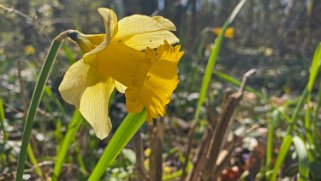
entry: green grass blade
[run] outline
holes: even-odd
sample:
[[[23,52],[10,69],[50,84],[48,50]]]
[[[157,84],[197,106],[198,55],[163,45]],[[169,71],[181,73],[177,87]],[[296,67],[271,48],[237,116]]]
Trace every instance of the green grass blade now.
[[[320,42],[316,50],[315,51],[312,61],[311,67],[310,69],[310,73],[308,85],[308,91],[311,92],[313,88],[315,80],[319,71],[319,69],[321,65],[321,44]]]
[[[101,176],[105,173],[106,168],[108,167],[121,151],[134,135],[143,124],[145,120],[146,116],[146,112],[145,108],[142,112],[137,114],[133,113],[129,113],[123,121],[115,133],[107,146],[104,151],[100,159],[96,165],[90,176],[88,180],[91,181],[95,181],[100,180]]]
[[[308,152],[304,142],[300,137],[296,136],[293,138],[293,142],[296,149],[296,151],[298,155],[299,163],[298,161],[299,167],[299,181],[303,181],[308,180],[309,176],[309,167]]]
[[[279,117],[279,112],[276,110],[272,112],[273,117],[274,118],[270,119],[268,126],[268,138],[267,143],[266,160],[266,170],[269,170],[272,164],[273,146],[274,133],[276,122],[278,121]]]
[[[290,127],[288,128],[288,132],[290,132],[292,130],[293,126],[296,121],[300,111],[302,108],[304,104],[304,100],[306,99],[308,95],[308,91],[307,87],[306,87],[302,94],[301,95],[301,96],[295,109],[292,115],[290,122]]]
[[[77,155],[77,160],[79,164],[80,169],[83,174],[88,175],[88,174],[83,158],[80,151],[79,143],[77,141],[76,144],[75,151]]]
[[[73,117],[70,123],[69,122],[68,130],[59,148],[57,159],[56,163],[55,163],[53,175],[52,179],[54,180],[58,180],[61,170],[63,164],[68,151],[70,145],[74,140],[76,134],[80,126],[83,121],[83,119],[79,111],[80,110],[75,110]]]
[[[76,59],[75,61],[74,56],[72,52],[68,46],[69,45],[64,44],[63,47],[63,49],[68,60],[70,64],[72,64],[76,62]]]
[[[308,90],[307,87],[306,87],[300,98],[300,99],[292,115],[290,122],[290,124],[286,132],[286,134],[282,141],[281,148],[280,146],[280,151],[278,154],[274,167],[271,177],[270,177],[267,179],[273,181],[275,180],[284,161],[285,157],[289,150],[292,140],[291,132],[292,132],[294,124],[296,123],[298,115],[304,104],[304,100],[305,100],[308,94]]]
[[[64,115],[66,115],[65,109],[64,108],[57,97],[55,96],[49,86],[46,85],[44,89],[44,93],[54,101],[59,110]]]
[[[271,178],[267,179],[270,181],[275,181],[278,174],[280,170],[286,156],[291,145],[292,141],[292,136],[288,134],[288,135],[285,136],[283,140],[280,148],[280,152],[278,154],[274,167],[271,177]]]
[[[240,87],[241,83],[239,80],[231,76],[226,74],[219,71],[215,71],[214,74],[214,76],[223,81],[231,84],[235,86]],[[249,86],[246,86],[245,88],[246,90],[255,94],[260,97],[263,97],[262,93],[259,92],[253,88]]]
[[[5,124],[4,126],[5,120],[5,115],[3,107],[3,102],[1,98],[0,101],[0,119],[1,129],[3,133],[3,137],[4,139],[3,141],[5,145],[7,141],[7,137],[8,139],[7,134],[5,130]]]
[[[310,69],[310,74],[308,84],[308,96],[306,102],[307,100],[307,105],[310,105],[312,95],[312,91],[317,75],[318,75],[321,64],[321,44],[320,42],[318,46],[316,49],[313,57],[312,62]],[[313,136],[312,130],[315,130],[314,125],[316,124],[312,123],[311,125],[310,112],[311,114],[312,110],[311,106],[308,106],[307,109],[305,119],[305,123],[304,123],[307,134],[306,134],[310,144],[312,144],[316,142],[314,139],[315,139]]]
[[[22,177],[24,172],[26,157],[27,153],[27,149],[29,142],[34,119],[36,115],[37,109],[38,107],[43,94],[44,88],[47,81],[55,59],[62,42],[63,37],[59,36],[52,43],[48,54],[43,65],[38,81],[36,85],[32,96],[31,101],[27,115],[23,132],[21,148],[19,156],[17,165],[17,169],[16,180],[18,181],[22,181]]]
[[[43,174],[39,166],[35,156],[33,152],[32,148],[29,143],[28,146],[27,150],[28,156],[31,162],[34,167],[37,174],[41,177],[43,177]]]
[[[209,84],[211,80],[213,70],[221,47],[221,44],[224,38],[224,34],[229,25],[232,23],[236,16],[239,12],[246,1],[247,0],[241,0],[238,4],[234,9],[230,16],[224,24],[222,28],[222,30],[219,35],[216,39],[207,64],[201,87],[199,99],[198,100],[196,109],[194,117],[194,123],[195,121],[196,123],[199,118],[200,112],[203,104],[205,100]]]
[[[313,115],[313,123],[312,132],[314,143],[315,147],[316,145],[316,149],[317,151],[316,152],[319,157],[321,154],[321,150],[320,139],[318,137],[317,125],[318,121],[319,112],[321,105],[321,81],[319,85],[319,86],[317,102],[317,105]]]
[[[310,103],[312,99],[312,90],[321,65],[321,44],[320,42],[318,46],[316,49],[313,57],[312,62],[310,69],[310,73],[308,85],[308,90],[307,105],[309,105],[306,110],[305,123],[304,123],[306,131],[306,135],[308,139],[310,144],[312,144],[316,143],[316,139],[318,139],[313,135],[315,134],[314,132],[316,129],[316,123],[312,122],[311,124],[310,113],[312,112],[312,108],[310,105]],[[316,121],[313,117],[312,120]]]

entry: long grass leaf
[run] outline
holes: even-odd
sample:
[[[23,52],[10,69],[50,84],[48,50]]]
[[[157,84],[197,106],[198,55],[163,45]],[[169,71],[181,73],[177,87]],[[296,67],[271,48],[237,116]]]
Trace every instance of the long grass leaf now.
[[[3,132],[3,136],[4,140],[3,141],[5,145],[7,141],[7,134],[5,128],[5,124],[4,126],[5,122],[5,115],[3,107],[3,102],[1,98],[0,101],[0,117],[1,131]]]
[[[280,151],[278,154],[274,167],[271,177],[268,177],[268,180],[274,181],[275,180],[284,161],[285,157],[289,150],[291,144],[292,138],[291,134],[295,123],[296,123],[299,113],[303,106],[305,100],[308,94],[308,90],[307,87],[306,87],[302,94],[296,107],[292,115],[290,122],[290,124],[286,132],[286,134],[282,141],[281,148],[280,146]]]
[[[223,42],[225,32],[226,30],[233,21],[243,6],[246,1],[247,0],[241,0],[238,4],[234,9],[230,16],[224,24],[222,28],[222,30],[219,35],[215,40],[215,42],[210,54],[203,79],[201,87],[199,99],[198,100],[196,109],[194,117],[194,122],[198,122],[200,112],[203,104],[205,100],[209,84],[211,80],[212,74],[221,46],[222,40]]]
[[[315,127],[315,123],[312,123],[311,125],[311,120],[310,118],[312,110],[312,108],[310,105],[310,104],[312,97],[312,90],[314,86],[315,80],[319,72],[319,71],[321,64],[321,44],[320,42],[318,46],[316,49],[313,57],[312,62],[310,69],[310,74],[308,84],[308,96],[306,101],[308,106],[307,107],[305,118],[305,122],[304,123],[306,131],[306,135],[308,139],[310,144],[314,144],[316,142],[315,137],[313,137],[312,129],[313,130],[315,130],[314,125]]]
[[[298,161],[299,167],[299,181],[303,181],[308,180],[309,176],[309,167],[308,152],[304,142],[300,137],[296,136],[294,137],[293,138],[293,142],[296,149],[296,151],[298,155],[299,163]]]
[[[57,156],[57,160],[54,167],[54,170],[52,179],[54,180],[58,180],[61,170],[63,164],[66,156],[67,155],[70,144],[74,141],[75,136],[80,126],[83,121],[83,119],[79,111],[80,110],[75,110],[73,117],[70,123],[69,122],[68,130],[59,148],[59,150]]]
[[[214,74],[214,76],[227,83],[229,83],[235,86],[239,87],[241,84],[241,82],[237,79],[231,76],[219,71],[215,71]],[[261,93],[250,86],[246,86],[245,88],[246,90],[255,94],[260,97],[263,97],[262,93]]]
[[[268,126],[268,136],[267,143],[266,160],[266,169],[269,170],[272,164],[273,146],[274,135],[275,125],[279,118],[279,112],[276,110],[272,112],[273,118],[269,121]]]
[[[145,120],[146,116],[146,110],[141,111],[143,112],[137,114],[135,113],[129,113],[123,121],[115,133],[107,146],[104,151],[100,159],[96,165],[90,176],[88,180],[91,181],[95,181],[100,180],[101,176],[105,173],[106,168],[108,167],[121,151],[129,141],[143,124]]]
[[[321,44],[320,42],[316,50],[315,51],[312,61],[312,63],[310,69],[310,73],[308,85],[308,91],[311,92],[313,88],[315,80],[319,71],[321,64]]]
[[[272,174],[270,178],[267,180],[274,181],[275,181],[278,174],[280,170],[286,156],[291,145],[292,141],[292,136],[288,134],[288,135],[285,136],[282,142],[281,146],[279,150],[280,150],[277,157]]]
[[[63,47],[63,49],[68,60],[70,64],[72,64],[76,62],[76,59],[75,61],[74,56],[72,52],[68,46],[69,45],[64,44]]]
[[[32,148],[30,144],[29,143],[27,151],[28,155],[29,158],[31,162],[34,167],[37,174],[41,177],[43,177],[43,175],[42,171],[39,166],[37,160],[35,156]]]
[[[45,60],[39,76],[39,78],[35,87],[31,100],[25,123],[23,132],[21,148],[19,156],[17,165],[17,169],[16,180],[18,181],[22,181],[22,177],[24,172],[26,157],[27,153],[27,149],[29,142],[32,128],[39,104],[42,97],[45,85],[47,81],[53,65],[55,59],[60,48],[61,44],[63,40],[66,36],[65,34],[60,34],[60,35],[56,37],[50,47],[49,52]]]
[[[321,83],[320,81],[319,86],[318,95],[316,108],[313,115],[313,126],[312,130],[313,140],[315,141],[314,144],[316,147],[317,152],[316,150],[316,152],[318,156],[321,156],[321,144],[320,139],[318,139],[317,125],[318,121],[319,113],[320,113],[319,111],[321,107]]]

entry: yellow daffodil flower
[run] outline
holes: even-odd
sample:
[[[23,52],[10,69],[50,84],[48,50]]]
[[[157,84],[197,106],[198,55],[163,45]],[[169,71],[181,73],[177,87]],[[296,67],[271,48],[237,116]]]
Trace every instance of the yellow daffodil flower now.
[[[177,63],[183,54],[180,50],[179,46],[173,47],[169,45],[179,42],[177,38],[174,34],[170,32],[176,29],[172,22],[160,16],[152,17],[141,15],[133,15],[125,18],[117,22],[117,18],[115,14],[112,10],[105,8],[99,8],[98,11],[103,18],[106,32],[105,34],[85,35],[75,31],[70,33],[69,37],[77,42],[84,53],[83,58],[71,66],[67,71],[59,88],[60,93],[65,101],[78,107],[83,116],[92,126],[97,137],[101,139],[105,138],[109,133],[111,129],[111,123],[108,114],[108,105],[110,96],[115,88],[126,95],[126,105],[129,112],[139,112],[146,106],[149,120],[165,114],[165,106],[169,103],[171,95],[178,83],[177,72]]]
[[[230,28],[227,28],[224,34],[225,37],[229,39],[233,39],[234,37],[234,31],[235,31],[233,27],[228,27]],[[222,30],[222,28],[220,27],[216,27],[213,29],[213,33],[217,36],[219,35]]]
[[[141,86],[134,86],[126,88],[126,107],[129,112],[141,112],[144,107],[147,109],[147,120],[151,121],[152,119],[157,117],[164,116],[165,112],[165,107],[170,101],[171,97],[170,97],[179,82],[177,74],[177,65],[179,61],[183,54],[180,50],[180,46],[172,47],[166,41],[165,44],[161,46],[155,51],[149,48],[145,49],[146,57],[151,61],[151,65],[148,71],[146,78]]]

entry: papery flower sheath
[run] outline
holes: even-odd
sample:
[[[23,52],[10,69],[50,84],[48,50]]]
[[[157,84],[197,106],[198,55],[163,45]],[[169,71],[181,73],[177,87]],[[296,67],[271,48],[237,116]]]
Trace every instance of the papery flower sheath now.
[[[134,15],[121,19],[118,23],[116,15],[112,10],[105,8],[99,8],[98,11],[103,18],[106,34],[98,34],[86,35],[75,31],[70,33],[69,37],[78,43],[84,54],[83,58],[72,65],[67,71],[59,88],[60,93],[65,101],[78,107],[83,116],[93,128],[97,137],[101,139],[105,138],[109,133],[111,129],[111,123],[108,114],[108,107],[110,96],[115,88],[119,91],[126,94],[126,105],[129,112],[138,112],[145,106],[147,110],[149,119],[164,115],[165,111],[165,106],[170,101],[170,97],[177,85],[178,81],[176,72],[177,70],[177,62],[183,53],[179,51],[179,47],[173,47],[169,45],[179,42],[178,38],[171,31],[176,29],[173,23],[167,19],[160,16],[152,17],[141,15]],[[142,99],[142,94],[146,94],[151,99]],[[162,69],[166,72],[157,72]],[[157,47],[157,51],[153,50]]]

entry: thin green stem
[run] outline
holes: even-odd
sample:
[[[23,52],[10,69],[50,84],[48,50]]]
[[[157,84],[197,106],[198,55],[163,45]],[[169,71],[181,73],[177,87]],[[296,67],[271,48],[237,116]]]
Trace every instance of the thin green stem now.
[[[88,180],[91,181],[95,181],[100,180],[100,179],[105,172],[106,169],[113,161],[134,135],[143,124],[145,122],[146,114],[146,110],[144,109],[143,111],[137,114],[135,113],[129,113],[123,121],[110,141],[100,159],[96,165],[90,176]]]
[[[59,49],[61,45],[63,40],[67,37],[70,31],[71,30],[69,30],[62,33],[56,37],[50,47],[49,52],[46,58],[42,68],[36,85],[32,96],[31,101],[25,122],[22,138],[22,141],[21,148],[18,160],[17,167],[16,181],[22,181],[22,177],[24,172],[27,150],[31,134],[31,132],[33,124],[37,111],[39,104],[43,94],[45,85],[47,81],[51,70]]]

